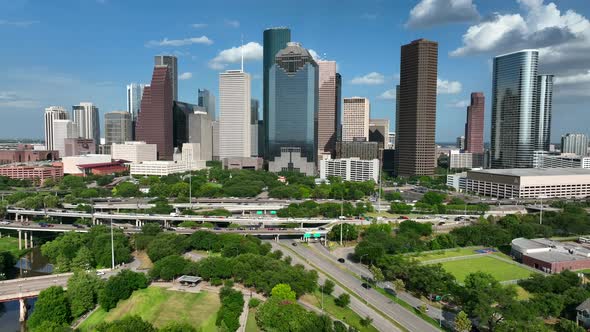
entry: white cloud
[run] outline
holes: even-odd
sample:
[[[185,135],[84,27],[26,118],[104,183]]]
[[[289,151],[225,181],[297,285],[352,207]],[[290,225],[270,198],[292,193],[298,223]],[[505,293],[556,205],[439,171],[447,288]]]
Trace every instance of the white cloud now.
[[[437,78],[437,94],[456,94],[460,93],[462,89],[462,85],[460,82],[456,81],[450,81]]]
[[[207,27],[209,25],[205,23],[193,23],[195,24],[191,24],[191,27],[198,29]]]
[[[192,78],[193,74],[190,72],[185,72],[178,76],[179,80],[187,80]]]
[[[366,75],[353,78],[350,82],[351,84],[364,85],[376,85],[383,84],[385,81],[385,76],[377,72],[372,72],[368,74],[366,74]]]
[[[378,99],[389,100],[395,100],[396,98],[396,89],[394,88],[385,91],[377,97]]]
[[[240,26],[240,22],[236,20],[232,20],[226,19],[224,21],[226,25],[234,28],[239,28]]]
[[[241,61],[242,52],[242,48],[243,50],[244,61],[257,61],[262,60],[263,56],[263,47],[258,43],[254,42],[250,42],[240,47],[233,47],[229,49],[222,50],[216,57],[209,62],[209,66],[211,69],[220,70],[224,69],[228,64],[233,63],[237,63]]]
[[[454,108],[464,109],[470,105],[470,100],[454,100],[447,106]]]
[[[556,76],[554,79],[554,83],[557,85],[579,84],[582,83],[590,83],[590,69],[589,71],[585,73],[577,74],[566,76]]]
[[[2,19],[0,19],[0,26],[5,25],[5,26],[22,27],[28,27],[32,25],[40,23],[39,21],[10,21]]]
[[[478,20],[480,16],[475,5],[471,0],[421,0],[410,12],[410,16],[406,24],[406,27],[413,28],[426,28],[438,25],[446,24],[450,23],[467,22]]]
[[[160,41],[153,40],[146,43],[146,47],[167,46],[183,46],[195,44],[201,44],[210,45],[214,42],[206,36],[202,36],[200,37],[196,37],[181,39],[175,39],[177,40],[165,38]]]

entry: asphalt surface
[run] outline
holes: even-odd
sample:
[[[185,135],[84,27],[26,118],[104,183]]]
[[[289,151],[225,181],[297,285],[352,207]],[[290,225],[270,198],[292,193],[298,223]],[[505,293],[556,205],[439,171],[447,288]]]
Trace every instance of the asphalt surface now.
[[[383,313],[410,331],[422,332],[435,331],[441,331],[433,326],[416,315],[412,312],[389,299],[389,298],[373,289],[366,289],[361,286],[361,281],[337,266],[325,256],[318,253],[302,244],[295,246],[290,245],[295,241],[286,241],[280,241],[284,248],[288,248],[307,259],[311,264],[316,266],[323,272],[333,279],[341,283],[364,300],[380,310]]]
[[[395,332],[399,332],[403,331],[400,329],[369,306],[351,294],[349,307],[356,313],[363,318],[368,316],[373,319],[372,325],[378,330],[384,332],[394,331]],[[290,256],[292,259],[292,264],[300,264],[309,270],[316,270],[318,273],[318,280],[321,286],[328,277],[321,271],[319,271],[291,251],[272,240],[271,243],[273,250],[281,250],[285,256]],[[343,293],[349,293],[337,284],[336,283],[333,294],[336,297]],[[338,317],[338,319],[342,319],[346,324],[346,318]],[[332,277],[329,278],[333,280],[337,280]]]

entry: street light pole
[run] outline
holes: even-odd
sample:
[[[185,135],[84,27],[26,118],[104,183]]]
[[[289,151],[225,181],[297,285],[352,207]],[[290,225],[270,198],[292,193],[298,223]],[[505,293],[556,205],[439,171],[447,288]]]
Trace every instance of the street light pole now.
[[[541,204],[540,217],[540,225],[542,225],[543,217],[543,197],[541,196],[539,196]]]
[[[111,235],[111,242],[112,264],[112,268],[114,271],[115,265],[114,246],[114,241],[113,228],[113,224],[112,217],[110,221]]]
[[[192,211],[192,171],[190,171],[189,174],[189,206]]]

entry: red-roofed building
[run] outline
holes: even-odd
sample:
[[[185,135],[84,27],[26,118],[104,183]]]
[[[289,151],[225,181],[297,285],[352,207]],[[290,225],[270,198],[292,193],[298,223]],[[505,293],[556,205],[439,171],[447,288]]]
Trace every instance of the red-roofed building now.
[[[105,163],[99,163],[76,165],[85,175],[89,174],[98,175],[109,175],[128,171],[128,167],[125,166],[125,163],[128,163],[128,161],[122,160],[116,160],[111,162]]]

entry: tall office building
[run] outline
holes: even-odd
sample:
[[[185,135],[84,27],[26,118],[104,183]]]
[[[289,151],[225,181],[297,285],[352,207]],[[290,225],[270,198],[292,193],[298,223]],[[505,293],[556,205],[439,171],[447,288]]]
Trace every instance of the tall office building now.
[[[172,99],[175,101],[178,100],[178,80],[177,61],[177,57],[170,55],[159,55],[154,57],[154,66],[167,66],[169,70],[169,74],[171,82]]]
[[[491,161],[491,168],[533,168],[533,152],[537,149],[538,139],[537,125],[539,121],[537,107],[537,100],[538,96],[537,85],[538,60],[539,54],[538,50],[524,50],[494,57],[492,96]]]
[[[369,142],[378,142],[380,149],[386,149],[389,144],[389,133],[390,123],[389,119],[370,119],[369,128]]]
[[[251,128],[250,124],[251,116],[251,82],[250,75],[240,70],[229,70],[219,74],[219,158],[246,157],[251,157]]]
[[[251,99],[251,117],[250,124],[253,125],[257,125],[258,123],[259,117],[258,113],[259,107],[259,101],[256,99]]]
[[[435,137],[436,115],[437,68],[438,50],[438,43],[423,39],[419,39],[401,47],[401,57],[399,95],[399,110],[396,116],[396,132],[397,176],[433,175],[435,164]]]
[[[537,92],[538,94],[536,110],[538,114],[538,119],[536,127],[537,135],[537,150],[549,151],[551,131],[552,102],[553,84],[553,75],[539,75],[537,78]]]
[[[154,68],[150,87],[145,87],[143,97],[141,103],[141,111],[139,114],[136,127],[136,140],[140,141],[144,141],[149,144],[157,144],[158,160],[173,160],[173,109],[172,82],[167,66],[161,66],[157,65]]]
[[[342,78],[340,73],[336,73],[336,97],[335,95],[336,101],[336,126],[337,136],[336,141],[341,141],[342,139]]]
[[[80,138],[93,139],[97,148],[100,144],[100,132],[99,109],[91,103],[80,103],[79,105],[75,105],[72,107],[73,111],[73,120],[76,125],[78,132],[78,137]]]
[[[291,41],[291,30],[285,27],[276,27],[267,29],[263,32],[263,120],[264,132],[262,135],[264,138],[264,150],[262,153],[265,157],[268,152],[269,144],[268,140],[269,136],[269,83],[270,85],[269,74],[271,68],[275,62],[275,58],[278,52],[288,46],[287,43]]]
[[[367,98],[361,97],[352,97],[350,98],[344,98],[343,103],[343,109],[342,138],[343,141],[350,141],[361,140],[368,141],[369,139],[370,102]]]
[[[470,106],[467,107],[467,120],[465,126],[465,152],[471,153],[482,154],[484,153],[484,142],[483,138],[484,134],[484,124],[485,98],[483,92],[473,92],[471,95],[471,101]]]
[[[278,52],[269,73],[269,90],[268,134],[269,151],[265,156],[269,161],[269,170],[276,172],[284,170],[296,171],[310,175],[315,175],[318,146],[317,147],[318,83],[318,66],[309,52],[298,43],[289,42],[286,47]]]
[[[197,143],[195,142],[189,142],[189,132],[191,129],[190,124],[189,117],[196,112],[202,112],[205,108],[193,104],[175,101],[173,103],[173,147],[181,151],[184,143]]]
[[[72,138],[78,138],[78,130],[76,124],[72,120],[64,119],[58,119],[53,121],[53,150],[57,150],[61,158],[67,156],[66,149],[66,140]],[[96,151],[96,145],[95,148]]]
[[[51,106],[45,109],[44,118],[44,132],[45,144],[46,150],[55,150],[54,130],[54,120],[65,120],[68,118],[68,114],[64,107],[56,106]]]
[[[466,140],[465,136],[460,136],[456,138],[456,146],[461,150],[465,150],[466,142]]]
[[[212,159],[215,160],[219,160],[219,146],[220,142],[219,137],[219,121],[212,121],[211,125],[212,141],[212,147],[213,145],[212,152]]]
[[[396,99],[395,118],[395,133],[399,132],[399,127],[398,129],[399,123],[399,110],[400,90],[400,86],[396,84]],[[397,147],[398,142],[397,139],[397,135],[395,135],[393,145],[395,150]]]
[[[132,141],[132,127],[131,114],[127,112],[123,111],[114,111],[106,113],[104,117],[105,137],[105,145],[109,146],[115,143],[118,144],[122,144],[127,141]]]
[[[578,133],[568,133],[561,137],[561,153],[570,153],[575,154],[579,156],[584,156],[588,155],[588,151],[589,139],[587,135]]]
[[[212,121],[216,121],[216,108],[215,97],[209,90],[205,89],[198,89],[198,106],[203,107],[204,107],[209,116]]]
[[[213,155],[212,157],[213,145],[212,122],[208,113],[200,111],[196,111],[188,115],[188,143],[192,144],[197,143],[200,145],[200,160],[213,160]]]
[[[132,84],[127,85],[127,111],[130,115],[132,121],[136,121],[138,115],[140,111],[141,101],[143,94],[144,89],[146,85],[144,84],[130,83]]]
[[[335,61],[318,61],[319,77],[318,91],[319,91],[317,124],[318,138],[318,160],[322,160],[324,156],[334,157],[339,123],[338,110],[339,99],[338,92],[338,85]]]

